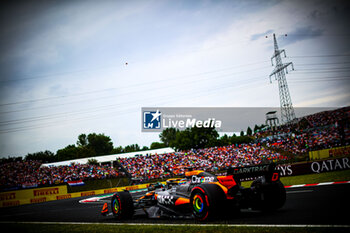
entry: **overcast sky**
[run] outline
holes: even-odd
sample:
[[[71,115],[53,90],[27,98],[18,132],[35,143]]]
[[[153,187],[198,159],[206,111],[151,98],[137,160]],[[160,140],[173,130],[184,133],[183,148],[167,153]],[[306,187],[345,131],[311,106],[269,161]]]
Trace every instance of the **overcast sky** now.
[[[54,152],[70,144],[75,144],[80,133],[103,133],[111,137],[115,146],[137,143],[141,146],[149,146],[152,141],[159,141],[158,133],[141,133],[141,107],[279,107],[279,99],[277,82],[270,83],[268,77],[273,69],[270,60],[273,50],[272,34],[276,33],[279,45],[289,56],[282,61],[294,63],[295,70],[286,75],[294,107],[340,107],[350,105],[350,47],[348,42],[350,38],[350,10],[348,1],[233,1],[206,1],[126,0],[120,1],[1,1],[0,21],[0,157],[23,156],[30,153],[46,150]]]

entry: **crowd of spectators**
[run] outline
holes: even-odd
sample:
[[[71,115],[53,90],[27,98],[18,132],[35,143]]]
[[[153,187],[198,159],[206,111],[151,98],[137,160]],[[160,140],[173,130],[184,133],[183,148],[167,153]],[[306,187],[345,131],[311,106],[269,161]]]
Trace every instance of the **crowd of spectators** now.
[[[327,111],[314,114],[298,119],[296,123],[287,125],[283,125],[274,129],[270,128],[256,133],[255,135],[260,141],[265,142],[268,147],[272,149],[280,149],[295,154],[303,154],[311,151],[336,147],[350,145],[350,107],[347,107],[331,111]]]
[[[206,171],[213,172],[226,169],[232,166],[242,166],[258,164],[262,163],[264,161],[275,161],[285,159],[287,158],[278,153],[265,148],[259,144],[242,144],[237,146],[233,145],[221,147],[216,147],[172,153],[151,155],[120,159],[119,162],[126,168],[133,178],[156,179],[169,177],[175,175],[183,175],[188,168],[205,170]]]
[[[165,178],[183,174],[189,168],[196,169],[200,169],[211,172],[223,170],[231,166],[241,166],[259,164],[266,160],[271,161],[286,159],[286,157],[265,148],[259,144],[243,144],[238,146],[233,145],[221,147],[214,147],[210,148],[171,153],[140,156],[119,159],[119,162],[130,174],[132,178],[140,178],[145,180]],[[9,188],[26,188],[65,183],[69,181],[93,179],[102,179],[116,177],[120,174],[117,169],[107,165],[102,166],[83,164],[72,164],[68,166],[62,166],[44,167],[39,161],[14,161],[16,162],[5,163],[0,165],[0,185],[2,190]]]
[[[102,179],[114,177],[117,177],[119,174],[117,170],[108,165],[103,166],[83,164],[72,164],[68,166],[62,166],[44,167],[40,161],[16,161],[15,162],[5,163],[0,165],[0,185],[1,189],[14,188],[24,188],[61,184],[71,181],[93,179]]]

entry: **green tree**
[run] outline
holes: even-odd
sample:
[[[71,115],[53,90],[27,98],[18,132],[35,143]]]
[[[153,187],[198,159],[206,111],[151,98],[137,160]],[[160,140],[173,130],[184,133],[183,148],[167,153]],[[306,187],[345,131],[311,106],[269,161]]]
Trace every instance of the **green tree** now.
[[[225,146],[230,144],[230,139],[227,134],[224,134],[223,136],[218,139],[218,143],[217,146]]]
[[[97,155],[95,151],[91,148],[86,146],[82,147],[77,147],[75,158],[81,158],[92,157]]]
[[[87,146],[88,144],[88,139],[86,135],[87,134],[80,134],[78,137],[77,145],[83,147]]]
[[[240,136],[244,136],[244,132],[243,129],[240,133]]]
[[[56,156],[53,152],[46,150],[47,151],[43,151],[34,153],[29,153],[25,156],[25,160],[38,160],[44,163],[53,162],[57,161],[57,157]]]
[[[192,128],[187,128],[186,130],[182,131],[178,131],[176,134],[176,138],[173,142],[173,147],[180,150],[183,150],[203,148],[209,147],[217,145],[217,139],[219,135],[215,129],[216,128],[202,128],[194,127]]]
[[[56,154],[58,162],[59,161],[61,161],[75,159],[77,158],[77,152],[79,149],[74,145],[69,145],[64,148],[59,150],[58,150]]]
[[[253,130],[255,134],[259,129],[258,125],[256,123]]]
[[[193,148],[192,137],[191,133],[189,128],[188,128],[183,131],[178,131],[176,134],[176,138],[173,142],[173,147],[179,150],[188,150],[192,148]]]
[[[56,155],[57,161],[69,160],[74,159],[90,157],[101,155],[105,155],[112,154],[114,151],[113,144],[110,137],[106,136],[102,134],[91,133],[87,135],[85,134],[81,134],[78,136],[77,145],[69,145],[64,148],[57,151]]]
[[[99,165],[98,161],[95,159],[88,159],[88,160],[87,164],[92,165]]]
[[[164,143],[156,142],[152,142],[150,146],[150,149],[157,149],[166,147]]]
[[[173,128],[167,128],[163,130],[159,135],[160,139],[164,144],[166,146],[171,146],[171,142],[172,143],[174,142],[176,138],[176,133],[180,130]]]
[[[112,153],[113,154],[118,154],[123,153],[124,150],[122,146],[117,146],[119,147],[113,148]]]
[[[247,130],[247,134],[248,136],[252,136],[252,129],[248,126]]]
[[[123,152],[125,153],[130,152],[140,151],[140,146],[137,144],[130,144],[132,145],[128,145],[125,147]]]
[[[107,155],[112,153],[113,149],[113,144],[110,137],[103,134],[99,134],[93,133],[87,136],[87,140],[88,144],[86,146],[95,152],[96,155]]]
[[[238,145],[242,144],[243,143],[249,143],[253,141],[253,139],[251,137],[247,136],[240,136],[236,137],[238,136],[234,137],[232,136],[230,139],[231,144]]]

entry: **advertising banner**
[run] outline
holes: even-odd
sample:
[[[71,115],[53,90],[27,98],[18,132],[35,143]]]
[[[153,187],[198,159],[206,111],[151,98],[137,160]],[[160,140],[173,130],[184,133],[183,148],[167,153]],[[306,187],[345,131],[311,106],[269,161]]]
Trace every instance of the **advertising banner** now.
[[[343,147],[339,147],[328,149],[319,150],[315,151],[311,151],[309,152],[309,156],[310,160],[322,159],[332,157],[346,156],[350,156],[350,146],[347,146]]]
[[[63,195],[67,194],[67,188],[64,184],[60,186],[49,187],[43,188],[29,189],[12,191],[0,193],[0,207],[14,206],[18,205],[43,202],[51,200],[56,200],[56,196],[59,195]]]
[[[291,176],[307,174],[318,173],[328,172],[332,171],[345,170],[350,169],[350,161],[349,157],[345,157],[343,158],[339,158],[329,159],[311,162],[298,163],[294,164],[284,165],[277,166],[277,169],[280,170],[280,175],[283,176]]]

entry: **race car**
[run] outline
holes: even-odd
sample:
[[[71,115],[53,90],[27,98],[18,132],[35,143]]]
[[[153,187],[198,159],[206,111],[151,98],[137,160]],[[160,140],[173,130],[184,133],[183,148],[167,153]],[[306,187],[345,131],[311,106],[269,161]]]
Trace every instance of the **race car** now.
[[[136,210],[142,210],[150,218],[193,218],[199,221],[205,221],[223,216],[228,216],[233,213],[237,213],[240,209],[251,208],[256,210],[269,211],[276,210],[282,207],[286,200],[286,194],[284,186],[279,179],[279,173],[275,168],[275,163],[261,165],[232,168],[228,170],[226,175],[222,176],[217,176],[202,170],[187,171],[184,178],[167,180],[167,185],[160,183],[151,186],[146,193],[140,194],[133,194],[127,191],[117,192],[112,196],[111,205],[112,212],[115,218],[119,220],[132,218]],[[241,185],[241,180],[257,177],[252,183],[250,188],[243,188]],[[108,205],[105,203],[101,213],[105,216],[108,211]]]

